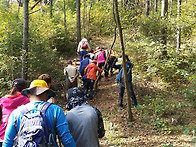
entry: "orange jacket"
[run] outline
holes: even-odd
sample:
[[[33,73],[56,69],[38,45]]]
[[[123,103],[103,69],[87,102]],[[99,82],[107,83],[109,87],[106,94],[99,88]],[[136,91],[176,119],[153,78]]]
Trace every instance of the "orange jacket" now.
[[[96,80],[97,71],[102,72],[103,70],[96,65],[94,64],[96,63],[90,63],[92,64],[88,64],[86,68],[85,67],[85,71],[84,74],[87,75],[87,79]]]

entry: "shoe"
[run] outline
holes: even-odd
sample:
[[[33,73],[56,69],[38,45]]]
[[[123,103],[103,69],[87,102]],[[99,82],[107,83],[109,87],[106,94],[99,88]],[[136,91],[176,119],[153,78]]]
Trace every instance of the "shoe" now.
[[[122,110],[122,107],[119,107],[118,110]]]

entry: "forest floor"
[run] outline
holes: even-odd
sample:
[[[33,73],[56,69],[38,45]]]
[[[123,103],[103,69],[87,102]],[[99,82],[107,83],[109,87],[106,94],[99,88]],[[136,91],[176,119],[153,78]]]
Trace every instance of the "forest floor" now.
[[[100,139],[100,143],[102,147],[161,147],[165,146],[172,147],[192,147],[196,146],[193,142],[194,136],[189,134],[177,133],[168,135],[163,132],[158,130],[154,130],[153,126],[148,122],[144,122],[144,117],[140,108],[136,109],[132,106],[132,111],[134,119],[131,123],[127,121],[127,100],[125,96],[124,102],[125,106],[123,110],[118,110],[118,86],[115,82],[115,76],[112,76],[109,81],[103,81],[99,82],[98,90],[95,96],[95,102],[90,104],[100,109],[102,113],[104,120],[105,125],[106,133],[104,138]],[[149,91],[142,88],[134,84],[136,96],[139,104],[140,105],[145,94],[150,94]],[[191,119],[195,125],[194,114]],[[151,116],[146,116],[149,117]]]
[[[144,100],[151,96],[156,96],[156,92],[159,93],[165,93],[156,85],[159,83],[153,83],[149,81],[145,81],[139,77],[139,73],[133,71],[133,83],[134,89],[138,103],[138,110],[132,107],[132,111],[134,120],[132,122],[128,122],[127,119],[128,114],[127,111],[127,103],[126,94],[124,97],[124,107],[122,110],[118,110],[118,86],[115,80],[116,75],[118,71],[115,71],[113,76],[110,76],[108,81],[105,81],[104,78],[98,83],[98,88],[94,96],[95,102],[89,102],[89,104],[98,108],[101,112],[103,117],[106,133],[104,137],[100,141],[100,146],[103,147],[196,147],[196,139],[195,135],[196,125],[196,113],[195,108],[188,107],[183,107],[182,114],[185,109],[187,111],[188,117],[186,118],[187,115],[183,115],[182,122],[184,122],[175,125],[170,123],[170,127],[165,127],[170,131],[164,131],[163,129],[165,124],[160,121],[160,127],[155,127],[152,125],[151,116],[154,113],[144,113],[145,111],[142,107]],[[180,94],[173,92],[168,89],[168,92],[164,98],[173,101],[181,101]],[[188,129],[189,124],[190,126],[195,129],[191,130]],[[172,122],[170,116],[168,118],[168,122]],[[103,43],[102,41],[101,45],[103,46],[107,42]],[[170,130],[171,127],[174,130]]]

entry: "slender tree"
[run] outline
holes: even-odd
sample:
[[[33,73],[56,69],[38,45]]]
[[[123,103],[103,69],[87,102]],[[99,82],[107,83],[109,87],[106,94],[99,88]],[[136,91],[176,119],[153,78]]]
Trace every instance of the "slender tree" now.
[[[27,80],[27,61],[28,45],[28,39],[29,23],[29,9],[28,11],[29,4],[29,0],[24,0],[23,5],[23,21],[24,19],[23,26],[23,43],[22,50],[23,48],[22,61],[22,78],[26,80]]]
[[[179,52],[180,51],[181,43],[181,28],[179,23],[178,22],[177,29],[177,46],[176,51]],[[181,0],[178,0],[178,4],[177,13],[177,17],[179,21],[181,14]]]
[[[77,15],[76,17],[77,19],[77,44],[80,42],[81,38],[81,28],[80,15],[80,7],[81,3],[80,5],[80,0],[77,0],[76,6],[77,12],[76,11]]]
[[[66,9],[65,5],[66,7],[65,0],[63,0],[63,7],[64,19],[64,24],[65,34],[67,32],[66,21]]]
[[[120,21],[118,9],[118,2],[117,0],[113,0],[114,5],[116,14],[116,20],[119,32],[120,40],[122,51],[123,62],[123,66],[125,81],[125,85],[127,97],[128,105],[128,120],[129,122],[133,120],[133,117],[131,109],[131,99],[128,83],[128,79],[126,66],[125,57],[125,50],[124,46],[123,35]]]
[[[146,0],[145,9],[145,15],[148,16],[149,16],[150,6],[150,0]]]
[[[154,11],[157,12],[158,8],[158,0],[154,0],[154,4],[155,2],[154,7]]]
[[[161,27],[161,31],[162,37],[161,42],[164,47],[163,48],[162,54],[163,58],[165,56],[167,56],[167,52],[166,48],[167,42],[167,28],[165,25],[162,29]],[[161,16],[162,17],[165,19],[167,18],[168,4],[168,0],[162,0],[162,3]]]

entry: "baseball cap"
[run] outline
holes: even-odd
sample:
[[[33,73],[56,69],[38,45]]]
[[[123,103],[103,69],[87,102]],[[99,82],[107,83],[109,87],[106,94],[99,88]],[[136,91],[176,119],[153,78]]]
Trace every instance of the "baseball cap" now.
[[[23,86],[26,88],[26,84],[27,85],[25,81],[23,79],[19,78],[12,81],[12,86],[13,86],[17,87],[18,85]]]

